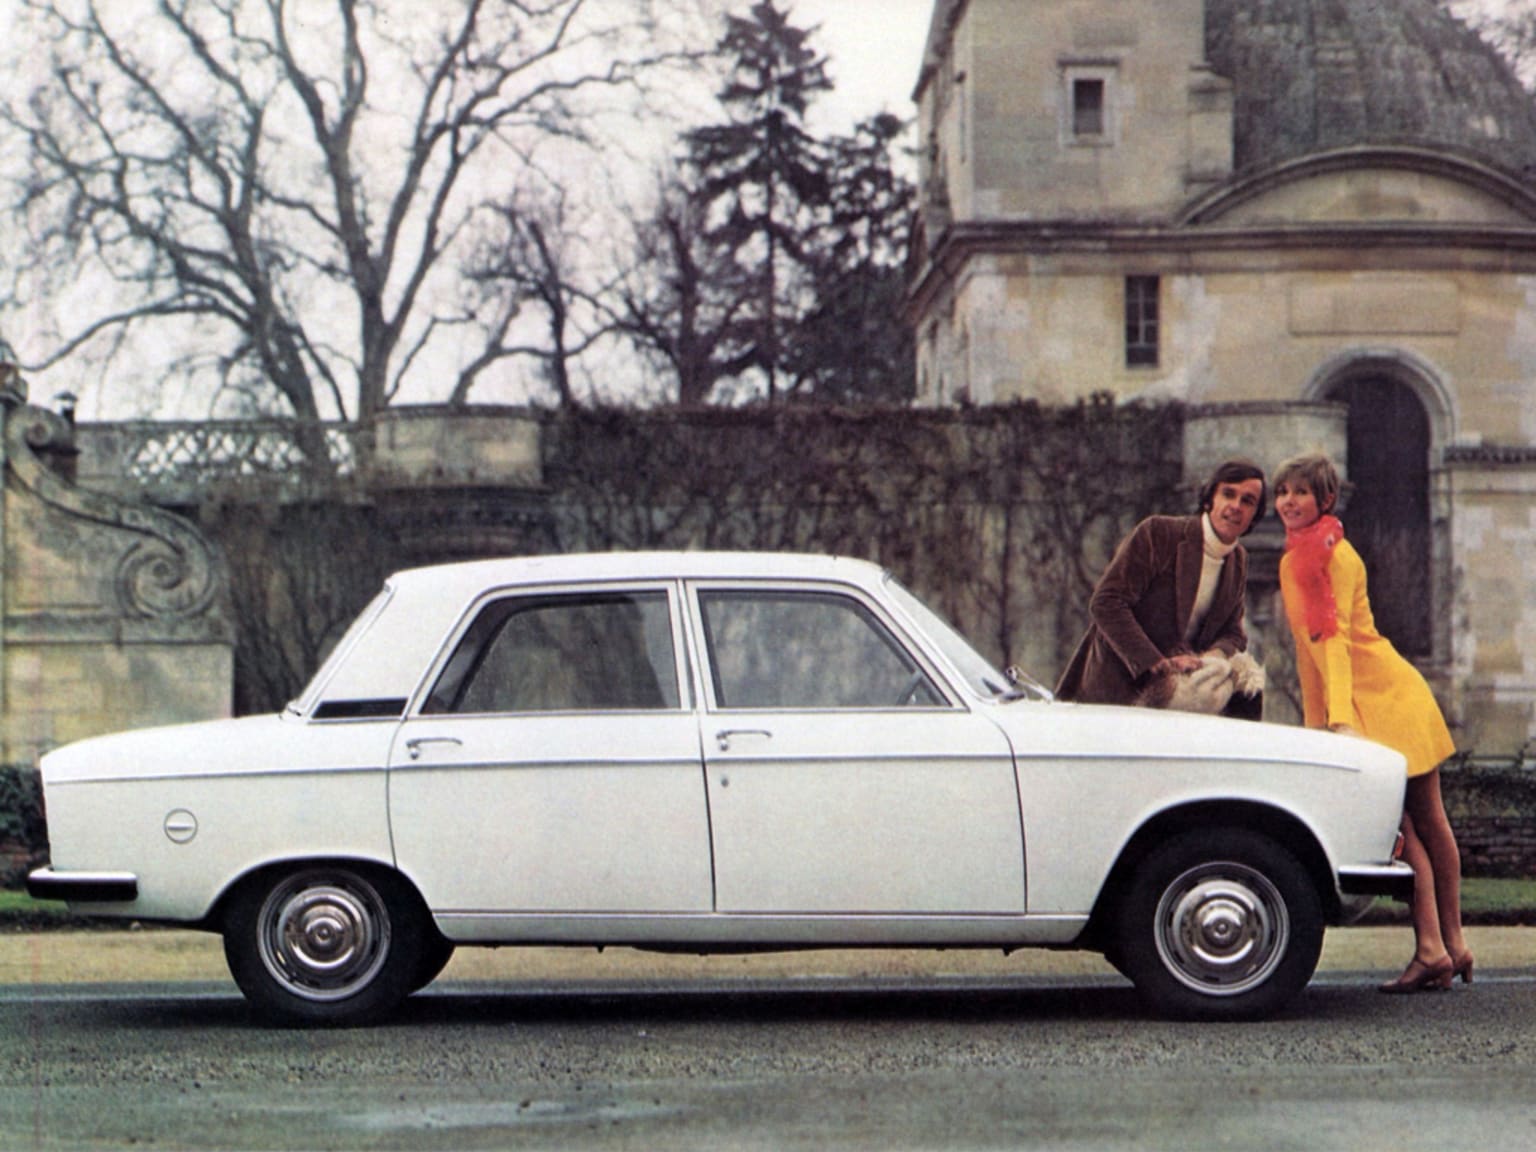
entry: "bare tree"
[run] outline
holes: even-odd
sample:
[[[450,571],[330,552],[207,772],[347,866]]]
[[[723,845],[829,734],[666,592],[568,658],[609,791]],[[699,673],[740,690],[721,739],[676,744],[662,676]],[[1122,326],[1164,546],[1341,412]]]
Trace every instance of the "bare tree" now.
[[[635,261],[616,292],[617,325],[638,349],[654,358],[677,383],[676,402],[686,407],[710,402],[717,384],[736,378],[756,363],[756,350],[750,336],[749,313],[755,298],[755,286],[730,255],[706,239],[705,207],[681,181],[673,180],[662,189],[651,217],[635,225]]]
[[[694,30],[687,20],[665,20],[662,9],[688,0],[437,0],[318,0],[301,6],[288,0],[27,0],[17,27],[48,60],[40,88],[0,105],[0,119],[26,143],[28,169],[14,206],[27,227],[0,304],[38,314],[37,300],[68,301],[73,311],[30,365],[35,371],[84,352],[106,357],[130,347],[196,347],[201,353],[175,365],[185,376],[248,396],[247,407],[312,421],[324,415],[367,419],[409,389],[414,399],[442,398],[433,384],[476,364],[452,398],[463,402],[487,360],[518,353],[504,344],[506,302],[487,292],[467,311],[458,288],[463,260],[492,222],[540,148],[591,146],[603,116],[645,101],[651,84],[697,58],[670,29]]]
[[[204,508],[205,525],[221,544],[231,583],[231,606],[236,626],[234,702],[237,715],[275,711],[297,695],[352,619],[378,590],[401,549],[366,506],[337,499],[275,508],[241,504]]]
[[[465,278],[482,297],[473,310],[493,309],[497,320],[480,354],[460,371],[448,403],[461,406],[482,373],[512,356],[534,362],[538,376],[548,385],[560,407],[571,407],[578,402],[576,376],[577,363],[618,328],[610,303],[617,276],[604,269],[600,255],[585,239],[604,230],[601,220],[573,218],[567,191],[552,185],[541,194],[515,198],[490,206],[495,222],[469,260]]]

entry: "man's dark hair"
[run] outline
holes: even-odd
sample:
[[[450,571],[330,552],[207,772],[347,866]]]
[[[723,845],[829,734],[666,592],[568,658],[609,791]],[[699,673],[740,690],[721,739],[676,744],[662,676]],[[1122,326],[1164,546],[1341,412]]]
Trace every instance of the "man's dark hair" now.
[[[1255,462],[1237,456],[1218,465],[1200,491],[1198,512],[1208,512],[1212,507],[1216,491],[1222,484],[1237,483],[1255,479],[1261,481],[1261,490],[1257,510],[1245,534],[1251,533],[1267,512],[1268,483],[1263,471]]]

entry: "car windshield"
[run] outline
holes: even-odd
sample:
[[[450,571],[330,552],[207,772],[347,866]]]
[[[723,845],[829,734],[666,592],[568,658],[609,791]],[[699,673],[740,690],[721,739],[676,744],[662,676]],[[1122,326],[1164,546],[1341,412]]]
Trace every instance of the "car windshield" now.
[[[286,710],[292,713],[305,714],[313,707],[320,692],[347,654],[377,618],[393,594],[393,590],[387,584],[355,619],[331,651],[299,697],[289,703]]]
[[[886,575],[887,587],[896,601],[935,644],[975,691],[984,696],[996,699],[1018,699],[1029,697],[1043,700],[1050,699],[1050,692],[1027,675],[1015,672],[1011,676],[999,671],[984,657],[974,649],[956,629],[898,582],[894,577]]]

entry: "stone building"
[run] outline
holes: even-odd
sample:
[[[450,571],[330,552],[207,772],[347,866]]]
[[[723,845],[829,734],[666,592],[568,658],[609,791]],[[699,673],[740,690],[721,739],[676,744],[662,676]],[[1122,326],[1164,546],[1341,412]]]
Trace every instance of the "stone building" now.
[[[1064,401],[1105,392],[1124,402],[1170,399],[1192,405],[1185,460],[1191,478],[1224,452],[1241,450],[1270,465],[1301,448],[1325,448],[1343,464],[1350,482],[1345,524],[1368,561],[1379,622],[1435,685],[1466,751],[1514,754],[1536,731],[1536,493],[1536,114],[1530,97],[1490,47],[1431,0],[937,0],[915,93],[923,142],[921,235],[914,254],[910,318],[917,329],[919,398],[929,404]],[[1272,630],[1273,589],[1255,589],[1254,617]],[[1259,541],[1260,571],[1272,573],[1278,528]]]

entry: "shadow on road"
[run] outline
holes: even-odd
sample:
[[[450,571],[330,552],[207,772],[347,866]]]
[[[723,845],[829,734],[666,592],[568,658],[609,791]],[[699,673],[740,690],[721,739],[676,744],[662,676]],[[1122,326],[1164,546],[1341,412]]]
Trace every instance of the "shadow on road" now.
[[[1114,978],[1005,983],[972,981],[880,984],[863,981],[773,981],[748,985],[616,984],[445,982],[418,993],[376,1028],[465,1027],[494,1028],[521,1025],[624,1025],[708,1023],[755,1026],[809,1023],[838,1024],[1017,1024],[1117,1022],[1162,1023],[1143,1006],[1131,986]],[[177,995],[174,984],[133,988],[79,988],[71,995],[31,1007],[33,1019],[55,1014],[76,1024],[89,1020],[93,1026],[171,1032],[186,1029],[233,1031],[266,1028],[234,990]],[[1345,981],[1314,984],[1277,1020],[1360,1021],[1393,1014],[1394,998],[1377,996],[1371,984]],[[1420,1012],[1433,1000],[1451,1001],[1449,997],[1420,998]]]

